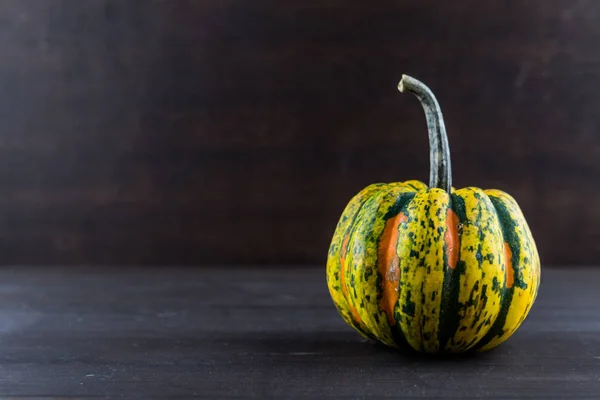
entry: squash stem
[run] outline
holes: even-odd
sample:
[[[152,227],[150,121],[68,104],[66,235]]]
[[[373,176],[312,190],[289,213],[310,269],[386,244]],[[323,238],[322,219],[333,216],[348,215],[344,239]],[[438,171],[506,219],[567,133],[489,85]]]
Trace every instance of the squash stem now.
[[[450,152],[446,130],[441,109],[433,93],[425,84],[414,78],[403,74],[402,78],[398,86],[399,91],[403,92],[407,91],[413,93],[420,101],[425,112],[429,135],[430,151],[430,188],[440,188],[450,193],[452,185]]]

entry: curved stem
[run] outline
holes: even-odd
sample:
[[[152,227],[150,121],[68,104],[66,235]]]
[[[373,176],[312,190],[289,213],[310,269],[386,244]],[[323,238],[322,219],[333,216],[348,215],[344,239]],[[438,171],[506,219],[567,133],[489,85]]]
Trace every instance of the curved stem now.
[[[398,89],[402,92],[408,91],[414,94],[420,101],[425,112],[429,135],[430,151],[430,188],[439,188],[451,192],[452,183],[450,153],[445,126],[441,109],[434,95],[428,87],[416,79],[403,74]]]

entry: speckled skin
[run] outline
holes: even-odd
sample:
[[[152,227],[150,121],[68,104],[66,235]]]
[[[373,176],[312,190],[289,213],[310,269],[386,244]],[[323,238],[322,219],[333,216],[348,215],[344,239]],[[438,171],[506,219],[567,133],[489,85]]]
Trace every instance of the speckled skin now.
[[[486,190],[470,187],[452,191],[450,195],[442,189],[430,188],[420,181],[408,181],[403,183],[373,184],[360,191],[347,205],[334,232],[327,259],[327,282],[332,299],[344,320],[364,337],[379,341],[393,347],[409,346],[423,353],[454,353],[489,350],[509,338],[525,319],[537,295],[540,278],[540,259],[528,225],[518,205],[511,196],[498,190]]]

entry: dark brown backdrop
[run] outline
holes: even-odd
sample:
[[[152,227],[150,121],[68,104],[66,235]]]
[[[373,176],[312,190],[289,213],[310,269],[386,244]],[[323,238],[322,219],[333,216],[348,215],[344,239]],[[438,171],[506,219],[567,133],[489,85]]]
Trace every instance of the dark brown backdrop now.
[[[476,0],[449,2],[419,0],[386,2],[315,1],[3,0],[0,11],[0,263],[324,263],[330,236],[343,207],[352,195],[370,182],[428,178],[428,154],[424,115],[416,100],[395,90],[402,73],[413,74],[434,89],[443,108],[450,137],[456,186],[498,187],[514,195],[528,217],[545,263],[597,263],[600,255],[600,184],[600,67],[600,1],[561,0],[483,2]]]

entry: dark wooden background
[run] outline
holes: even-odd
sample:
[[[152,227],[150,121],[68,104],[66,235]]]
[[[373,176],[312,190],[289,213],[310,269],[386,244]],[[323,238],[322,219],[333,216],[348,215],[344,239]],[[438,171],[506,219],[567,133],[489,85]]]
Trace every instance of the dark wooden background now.
[[[595,0],[479,1],[448,2],[416,0],[389,2],[312,1],[2,0],[0,10],[0,264],[91,263],[193,264],[214,263],[324,263],[332,229],[348,199],[368,183],[412,179],[428,180],[428,154],[424,115],[416,100],[395,90],[403,72],[423,80],[435,91],[444,111],[451,144],[455,186],[497,187],[513,194],[527,215],[545,264],[593,264],[600,257],[600,51],[600,2]]]

